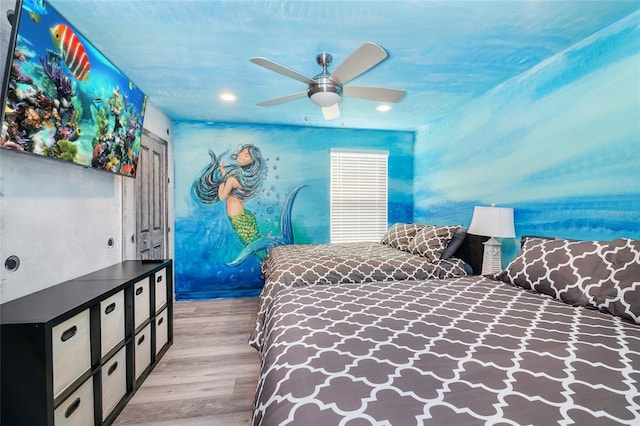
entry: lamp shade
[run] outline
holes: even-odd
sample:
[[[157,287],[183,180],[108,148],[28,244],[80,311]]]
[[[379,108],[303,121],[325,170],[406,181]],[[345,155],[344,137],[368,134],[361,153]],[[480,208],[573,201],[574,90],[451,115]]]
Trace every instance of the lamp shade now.
[[[504,238],[514,238],[515,236],[513,208],[479,206],[475,206],[472,220],[467,232],[471,234],[484,236]]]

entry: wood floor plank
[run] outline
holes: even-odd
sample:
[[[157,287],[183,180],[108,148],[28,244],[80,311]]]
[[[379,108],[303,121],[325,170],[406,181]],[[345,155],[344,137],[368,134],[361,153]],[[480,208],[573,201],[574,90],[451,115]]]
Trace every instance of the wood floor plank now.
[[[257,308],[257,298],[180,302],[174,303],[174,342],[161,360],[115,421],[114,425],[147,426],[218,426],[236,426],[246,425],[250,422],[254,392],[256,387],[259,365],[258,353],[248,343],[248,337],[255,323]]]

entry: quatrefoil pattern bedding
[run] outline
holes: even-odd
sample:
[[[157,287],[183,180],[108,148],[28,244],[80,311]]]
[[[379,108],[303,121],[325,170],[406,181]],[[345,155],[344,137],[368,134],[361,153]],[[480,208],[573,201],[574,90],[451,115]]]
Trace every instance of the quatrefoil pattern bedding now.
[[[640,323],[640,241],[629,239],[618,239],[611,241],[581,241],[527,237],[524,242],[522,249],[506,269],[496,276],[500,280],[528,289],[547,294],[572,305],[592,307]]]
[[[254,409],[253,425],[403,425],[543,425],[568,424],[589,425],[640,424],[640,326],[606,313],[568,305],[551,297],[483,277],[460,277],[448,280],[412,281],[354,284],[288,289],[281,291],[269,306],[265,321],[264,343],[260,351],[262,365]]]
[[[287,288],[334,284],[400,280],[413,280],[450,278],[467,274],[464,261],[454,258],[433,261],[428,258],[396,249],[380,243],[371,242],[293,245],[278,246],[272,249],[262,265],[262,273],[266,281],[259,297],[259,309],[255,329],[250,338],[250,344],[258,349],[261,339],[261,331],[265,308],[280,291]]]
[[[399,250],[409,251],[409,245],[416,235],[425,225],[413,223],[396,223],[389,228],[383,237],[381,244],[383,244]]]
[[[427,258],[434,262],[440,259],[457,230],[461,227],[458,226],[426,226],[420,230],[410,242],[408,249],[410,252]]]

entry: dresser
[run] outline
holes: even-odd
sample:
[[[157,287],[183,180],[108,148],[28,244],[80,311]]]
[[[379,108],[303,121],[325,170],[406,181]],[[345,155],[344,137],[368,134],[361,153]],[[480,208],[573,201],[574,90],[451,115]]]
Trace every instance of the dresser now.
[[[0,305],[0,417],[2,425],[90,426],[111,424],[172,343],[173,337],[173,265],[171,260],[149,262],[137,260],[117,264]]]

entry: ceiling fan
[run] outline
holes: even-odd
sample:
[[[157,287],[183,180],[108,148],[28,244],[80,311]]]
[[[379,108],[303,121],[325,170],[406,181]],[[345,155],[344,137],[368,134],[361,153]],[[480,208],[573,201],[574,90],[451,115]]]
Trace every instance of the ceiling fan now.
[[[369,70],[388,57],[387,52],[377,44],[366,42],[342,62],[333,72],[329,73],[328,68],[332,61],[332,55],[328,53],[319,53],[316,57],[316,61],[322,68],[322,72],[312,78],[306,76],[285,66],[263,57],[253,57],[250,61],[265,68],[307,84],[307,90],[272,99],[256,104],[260,106],[272,106],[308,96],[314,104],[322,108],[323,115],[326,120],[340,117],[339,101],[345,96],[384,102],[399,102],[407,92],[400,90],[385,88],[354,86],[348,86],[347,83]]]

